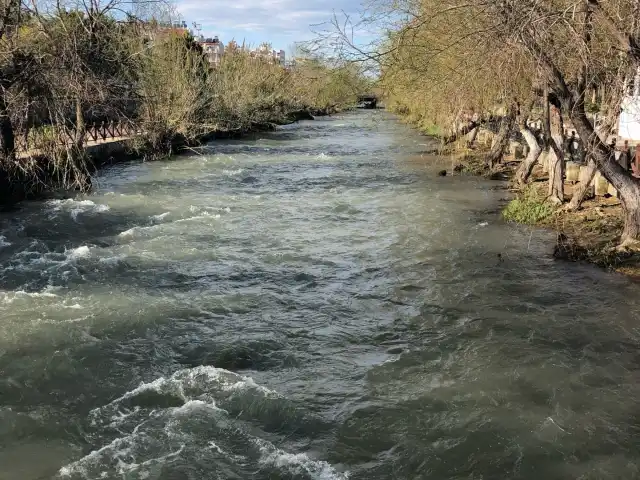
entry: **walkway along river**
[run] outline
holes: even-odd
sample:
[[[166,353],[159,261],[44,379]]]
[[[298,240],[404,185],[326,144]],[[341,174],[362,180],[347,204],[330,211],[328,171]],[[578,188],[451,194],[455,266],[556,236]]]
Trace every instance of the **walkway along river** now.
[[[94,195],[25,205],[0,219],[0,480],[71,479],[501,479],[638,478],[640,459],[639,287],[626,279],[584,265],[555,262],[548,256],[553,234],[504,224],[496,210],[505,192],[484,179],[462,176],[439,178],[444,160],[422,156],[427,140],[380,112],[373,110],[289,126],[254,140],[215,142],[204,153],[164,162],[123,164],[102,171]]]

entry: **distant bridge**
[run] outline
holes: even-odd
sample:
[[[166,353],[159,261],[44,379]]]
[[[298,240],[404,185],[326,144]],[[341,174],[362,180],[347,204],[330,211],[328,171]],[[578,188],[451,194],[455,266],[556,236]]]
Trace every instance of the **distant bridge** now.
[[[358,96],[358,107],[368,109],[376,109],[378,102],[378,96],[374,94],[364,94]]]

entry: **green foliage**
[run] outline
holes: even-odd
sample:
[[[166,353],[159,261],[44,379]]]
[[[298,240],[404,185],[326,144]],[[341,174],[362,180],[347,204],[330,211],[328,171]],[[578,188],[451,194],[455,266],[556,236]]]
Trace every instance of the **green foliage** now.
[[[357,104],[358,96],[368,91],[371,86],[355,65],[330,66],[320,58],[308,58],[301,60],[293,74],[293,81],[299,101],[314,110],[324,111],[329,113],[353,107]]]
[[[208,134],[219,132],[241,132],[286,123],[301,116],[300,112],[329,113],[353,106],[366,85],[359,71],[349,66],[334,67],[318,58],[291,71],[269,60],[257,57],[238,47],[228,49],[220,65],[213,66],[195,39],[183,30],[163,27],[167,22],[116,19],[113,13],[126,3],[119,0],[93,2],[69,11],[52,5],[46,14],[21,12],[18,0],[8,0],[12,29],[0,25],[0,124],[0,167],[6,170],[16,164],[23,182],[41,181],[43,171],[50,171],[68,187],[84,187],[88,170],[83,146],[87,125],[134,121],[143,133],[133,141],[133,146],[154,156],[170,153],[174,144],[195,143]],[[16,155],[24,157],[24,152],[17,152],[11,138],[17,138],[20,147],[26,144],[30,155],[39,155],[38,162],[15,162]]]
[[[530,225],[537,224],[554,214],[554,207],[548,203],[533,186],[529,186],[520,193],[518,197],[509,203],[502,213],[504,220]]]
[[[453,129],[455,123],[477,114],[483,115],[498,107],[503,106],[514,98],[525,98],[531,90],[533,80],[529,72],[536,69],[519,51],[505,48],[504,41],[487,33],[491,31],[494,19],[484,14],[484,2],[466,2],[462,5],[452,4],[438,0],[422,0],[411,4],[411,14],[404,24],[390,35],[380,83],[385,92],[387,107],[403,116],[411,123],[432,133],[446,134]]]

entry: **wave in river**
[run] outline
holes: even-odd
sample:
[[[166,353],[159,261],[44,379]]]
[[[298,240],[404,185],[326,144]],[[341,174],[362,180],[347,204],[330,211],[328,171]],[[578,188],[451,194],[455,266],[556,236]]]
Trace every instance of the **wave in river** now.
[[[209,366],[181,370],[168,377],[162,377],[133,389],[106,405],[90,412],[89,421],[96,430],[96,438],[112,438],[109,442],[76,461],[60,468],[58,478],[76,479],[129,478],[154,478],[161,472],[177,474],[184,468],[190,469],[202,464],[207,478],[295,478],[321,480],[339,480],[348,478],[347,473],[341,473],[325,461],[314,459],[306,453],[293,453],[276,445],[277,437],[265,429],[268,421],[279,416],[296,416],[295,409],[278,393],[256,383],[250,378],[222,369]]]
[[[46,203],[52,212],[68,211],[74,221],[78,220],[79,215],[87,213],[103,213],[109,211],[110,207],[104,204],[97,204],[90,200],[83,200],[67,199],[65,200],[52,200]]]

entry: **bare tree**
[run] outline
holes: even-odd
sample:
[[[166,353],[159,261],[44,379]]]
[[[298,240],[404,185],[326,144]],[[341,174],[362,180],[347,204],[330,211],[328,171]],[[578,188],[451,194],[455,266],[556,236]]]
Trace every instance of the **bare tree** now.
[[[447,126],[460,110],[488,111],[508,98],[524,99],[537,81],[549,86],[549,97],[555,99],[546,141],[551,151],[550,186],[549,199],[557,204],[564,201],[562,179],[564,172],[563,123],[570,120],[580,137],[586,152],[606,179],[618,190],[624,211],[625,223],[620,242],[622,246],[635,246],[640,240],[640,181],[634,178],[615,161],[613,149],[595,128],[594,120],[586,111],[587,96],[595,90],[600,91],[601,110],[614,112],[624,94],[624,81],[640,62],[639,0],[504,0],[493,2],[481,0],[419,1],[381,0],[377,3],[404,21],[375,52],[366,52],[354,42],[343,24],[335,37],[352,50],[352,55],[378,62],[390,92],[401,92],[406,112],[418,121],[424,117]],[[421,81],[428,86],[421,88],[421,98],[406,94],[412,86],[419,86]]]

